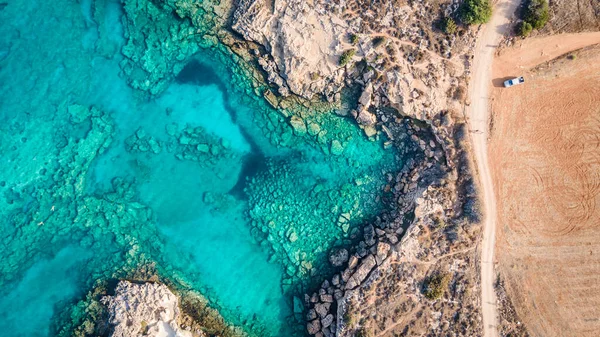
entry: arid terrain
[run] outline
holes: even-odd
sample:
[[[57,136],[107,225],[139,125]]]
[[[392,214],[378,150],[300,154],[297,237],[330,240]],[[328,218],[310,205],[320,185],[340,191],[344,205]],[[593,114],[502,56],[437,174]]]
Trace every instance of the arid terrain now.
[[[505,48],[495,59],[493,73],[491,136],[489,154],[496,195],[498,215],[496,252],[497,270],[519,318],[531,336],[597,336],[600,326],[600,206],[600,44],[600,33],[585,33],[576,35],[558,35],[520,41],[510,48]],[[526,81],[524,85],[507,89],[502,87],[503,79],[523,75]],[[500,317],[500,324],[507,328],[506,317]]]
[[[600,2],[596,1],[555,0],[549,2],[551,14],[549,22],[540,33],[545,34],[571,33],[587,31],[597,31],[600,27]]]

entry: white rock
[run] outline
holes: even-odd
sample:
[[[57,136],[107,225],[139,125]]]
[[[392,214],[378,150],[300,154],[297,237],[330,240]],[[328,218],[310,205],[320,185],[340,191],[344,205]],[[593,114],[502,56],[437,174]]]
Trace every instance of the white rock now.
[[[116,288],[115,295],[102,298],[102,302],[108,307],[109,315],[109,323],[114,327],[112,337],[150,336],[159,337],[192,337],[192,333],[181,329],[178,324],[179,314],[178,297],[169,290],[165,285],[153,283],[136,284],[126,281],[120,281]]]
[[[343,51],[340,39],[348,30],[347,23],[336,15],[320,8],[318,4],[301,0],[241,0],[238,4],[234,15],[232,28],[239,33],[247,40],[254,41],[264,46],[273,57],[278,67],[279,74],[293,93],[309,98],[316,93],[322,93],[327,85],[333,82],[339,86],[343,80],[343,73],[335,74],[338,67],[338,59]],[[322,79],[314,82],[310,80],[310,73],[317,73]]]

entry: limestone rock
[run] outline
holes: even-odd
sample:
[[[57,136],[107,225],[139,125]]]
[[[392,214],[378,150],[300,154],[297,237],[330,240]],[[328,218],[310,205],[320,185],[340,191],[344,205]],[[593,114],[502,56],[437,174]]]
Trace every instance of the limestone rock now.
[[[318,135],[321,130],[319,125],[311,122],[308,126],[308,133],[313,136]]]
[[[324,329],[325,328],[330,327],[333,322],[334,318],[332,314],[328,314],[325,318],[322,319],[321,323]]]
[[[377,133],[377,131],[375,127],[373,126],[364,126],[363,129],[364,132],[367,137],[372,137],[376,135]]]
[[[327,302],[323,303],[317,303],[315,306],[315,310],[319,317],[324,318],[328,313],[331,304]]]
[[[331,143],[331,153],[334,155],[340,155],[343,153],[344,149],[343,145],[337,140],[333,140]]]
[[[273,70],[277,69],[279,75],[292,92],[303,97],[309,98],[315,94],[335,91],[326,88],[333,84],[339,88],[343,83],[343,72],[336,72],[338,66],[337,61],[343,50],[341,39],[348,30],[348,24],[334,13],[325,9],[322,4],[300,0],[276,0],[272,2],[265,0],[240,0],[233,16],[232,28],[246,39],[263,45],[273,58],[276,68],[265,63],[270,82],[276,82],[277,76],[273,74]],[[319,74],[319,80],[311,81],[311,74]]]
[[[358,123],[362,125],[371,126],[375,124],[377,120],[376,116],[365,108],[362,108],[358,113],[358,115],[356,119]]]
[[[363,107],[368,108],[371,104],[372,99],[373,87],[371,83],[368,83],[362,93],[359,99],[359,102]]]
[[[91,116],[91,113],[89,108],[85,106],[74,104],[75,105],[70,105],[68,108],[68,113],[69,111],[71,121],[76,124],[80,123],[84,121]]]
[[[313,335],[320,331],[321,329],[321,325],[319,320],[317,319],[316,319],[308,323],[307,324],[307,330],[309,334]]]
[[[294,130],[295,133],[299,135],[303,135],[307,133],[307,128],[305,123],[303,119],[297,116],[292,116],[290,120],[290,124]]]
[[[358,267],[355,273],[351,276],[346,285],[346,289],[353,289],[362,283],[364,279],[365,279],[376,264],[375,258],[371,254],[364,259]]]
[[[391,248],[389,244],[383,242],[379,242],[376,249],[377,251],[377,257],[376,257],[378,265],[379,264],[382,264],[381,263],[387,256],[390,249]]]
[[[109,322],[113,327],[112,337],[126,337],[142,335],[155,336],[191,337],[192,333],[181,329],[178,324],[180,313],[177,296],[170,291],[165,285],[153,283],[136,284],[126,281],[120,281],[116,288],[114,296],[106,296],[101,301],[108,307],[109,315]]]
[[[320,300],[325,303],[332,303],[333,301],[333,296],[328,294],[322,294],[324,295],[320,295]]]
[[[348,268],[351,269],[355,268],[358,263],[358,258],[354,255],[352,255],[349,260],[349,263]]]

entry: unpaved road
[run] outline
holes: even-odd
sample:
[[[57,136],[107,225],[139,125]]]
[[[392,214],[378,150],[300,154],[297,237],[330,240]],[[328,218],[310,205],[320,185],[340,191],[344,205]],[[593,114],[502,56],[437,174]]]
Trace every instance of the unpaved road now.
[[[490,21],[483,29],[476,45],[470,90],[471,104],[467,112],[469,120],[471,138],[480,181],[484,214],[481,265],[482,310],[484,330],[484,337],[497,337],[497,319],[496,296],[494,288],[495,275],[494,270],[494,252],[497,211],[492,180],[488,163],[487,144],[489,133],[488,89],[491,84],[491,76],[492,64],[496,48],[502,37],[509,32],[511,19],[515,12],[521,0],[499,0],[495,6],[493,15]]]

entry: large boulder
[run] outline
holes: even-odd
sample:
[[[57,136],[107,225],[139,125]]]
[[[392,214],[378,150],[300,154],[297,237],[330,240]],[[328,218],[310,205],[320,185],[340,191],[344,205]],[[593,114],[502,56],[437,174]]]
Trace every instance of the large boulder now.
[[[106,296],[101,301],[107,306],[109,314],[109,322],[113,327],[112,337],[151,336],[193,337],[192,333],[181,329],[178,324],[180,313],[178,305],[178,297],[174,294],[163,284],[151,283],[138,284],[125,281],[120,281],[116,288],[114,296]]]
[[[348,251],[346,249],[342,248],[335,248],[337,249],[333,249],[329,257],[329,261],[333,266],[338,267],[342,266],[344,263],[348,261],[349,255]]]
[[[371,271],[377,264],[375,259],[372,255],[368,255],[361,263],[358,267],[356,271],[349,279],[346,286],[346,290],[351,290],[355,288],[362,283]]]
[[[292,127],[297,135],[303,135],[307,133],[307,129],[306,125],[304,121],[301,117],[297,116],[293,115],[295,116],[292,116],[289,122]]]
[[[347,23],[329,10],[325,9],[321,3],[301,0],[239,0],[233,17],[232,28],[246,39],[263,45],[267,51],[273,57],[276,67],[266,65],[269,70],[277,70],[281,78],[285,80],[285,84],[281,83],[280,87],[287,85],[292,92],[303,97],[310,98],[316,93],[325,93],[343,85],[343,72],[338,72],[338,57],[344,51],[340,40],[348,30]],[[277,76],[268,71],[270,82],[277,82]]]
[[[319,320],[317,319],[307,323],[307,330],[309,334],[313,335],[317,333],[321,330],[321,325]]]

